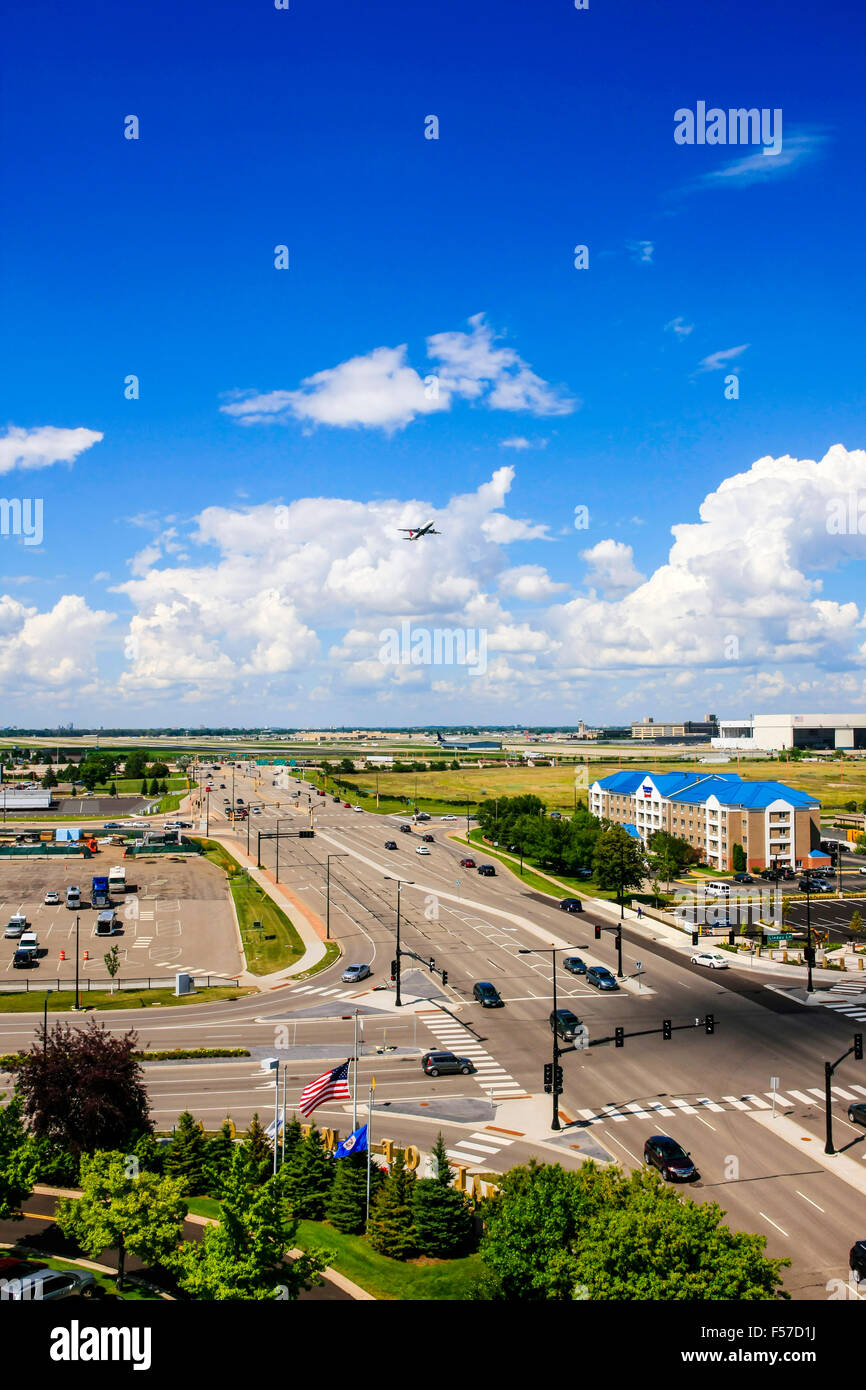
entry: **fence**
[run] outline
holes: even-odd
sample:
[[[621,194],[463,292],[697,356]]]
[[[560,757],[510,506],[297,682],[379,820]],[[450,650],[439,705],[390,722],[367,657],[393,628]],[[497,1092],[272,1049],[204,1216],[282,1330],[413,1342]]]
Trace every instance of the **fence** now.
[[[79,993],[86,993],[92,990],[104,990],[113,988],[117,991],[139,989],[174,988],[174,976],[118,978],[112,981],[108,976],[104,980],[82,975],[79,979]],[[21,980],[9,980],[0,984],[0,995],[10,993],[44,993],[46,989],[54,991],[74,991],[75,985],[74,977],[61,979],[46,979],[42,976],[37,983],[29,978]],[[194,987],[204,988],[220,986],[234,986],[238,984],[238,977],[223,977],[215,975],[193,975]]]

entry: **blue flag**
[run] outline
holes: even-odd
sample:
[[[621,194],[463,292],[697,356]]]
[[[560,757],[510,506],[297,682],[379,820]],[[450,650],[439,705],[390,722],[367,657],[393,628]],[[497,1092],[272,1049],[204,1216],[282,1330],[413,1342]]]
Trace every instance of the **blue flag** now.
[[[334,1157],[338,1159],[355,1153],[367,1151],[367,1125],[365,1124],[347,1137],[336,1149]]]

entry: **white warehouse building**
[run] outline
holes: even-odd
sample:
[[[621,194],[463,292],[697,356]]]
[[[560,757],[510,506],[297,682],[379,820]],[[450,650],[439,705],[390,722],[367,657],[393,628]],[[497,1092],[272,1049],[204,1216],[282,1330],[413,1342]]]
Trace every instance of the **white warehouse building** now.
[[[866,712],[851,714],[776,714],[756,715],[741,719],[719,719],[719,736],[711,738],[713,748],[743,751],[777,751],[794,747],[818,750],[866,750]]]

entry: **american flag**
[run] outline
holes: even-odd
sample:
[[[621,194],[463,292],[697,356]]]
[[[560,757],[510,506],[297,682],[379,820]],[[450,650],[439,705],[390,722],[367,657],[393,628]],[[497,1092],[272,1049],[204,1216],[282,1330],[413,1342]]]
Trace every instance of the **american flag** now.
[[[308,1116],[321,1104],[330,1100],[346,1100],[351,1099],[348,1078],[350,1059],[334,1069],[323,1073],[308,1085],[302,1092],[298,1108],[302,1115]]]

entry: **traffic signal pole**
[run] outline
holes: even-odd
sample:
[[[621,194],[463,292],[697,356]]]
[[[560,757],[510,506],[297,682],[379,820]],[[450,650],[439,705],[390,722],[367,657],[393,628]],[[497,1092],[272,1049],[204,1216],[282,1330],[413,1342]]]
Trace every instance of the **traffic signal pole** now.
[[[825,1153],[833,1156],[836,1152],[833,1139],[832,1118],[832,1077],[837,1067],[852,1054],[857,1061],[863,1060],[863,1033],[856,1033],[853,1038],[853,1044],[833,1063],[825,1062],[824,1066],[825,1076],[825,1120],[826,1128]]]

